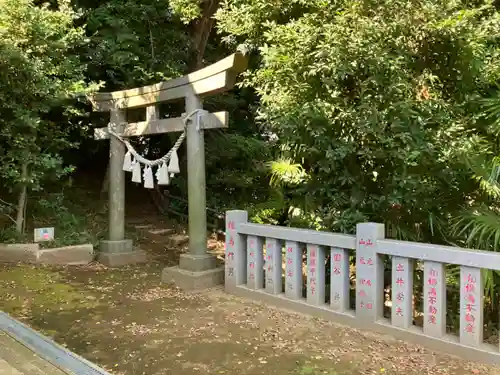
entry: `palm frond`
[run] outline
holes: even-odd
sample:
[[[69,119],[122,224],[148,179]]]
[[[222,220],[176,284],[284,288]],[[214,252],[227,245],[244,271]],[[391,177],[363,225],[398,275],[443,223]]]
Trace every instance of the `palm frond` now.
[[[484,99],[482,101],[483,107],[485,114],[486,119],[492,120],[491,127],[492,133],[498,135],[500,132],[500,97],[496,96],[495,97]]]
[[[452,226],[452,231],[457,237],[465,236],[467,246],[479,248],[485,250],[489,250],[498,251],[500,240],[500,215],[495,211],[487,207],[481,206],[471,210],[463,211],[460,217]]]
[[[493,98],[489,98],[483,99],[483,107],[485,111],[486,115],[485,117],[491,119],[497,119],[500,115],[500,98],[496,97],[491,97]]]
[[[483,269],[481,273],[483,278],[484,284],[484,293],[485,297],[490,299],[492,304],[496,304],[497,300],[497,297],[495,292],[496,286],[494,277],[494,273],[498,275],[498,271],[494,270],[487,269]]]
[[[480,141],[476,139],[474,150],[474,152],[464,156],[464,161],[473,174],[473,178],[477,181],[481,190],[493,199],[500,199],[500,186],[499,182],[500,172],[500,157],[492,157],[491,151],[484,147]]]
[[[305,172],[303,168],[300,164],[293,163],[291,159],[287,158],[283,158],[267,163],[267,165],[270,171],[270,185],[273,187],[279,187],[283,186],[287,184],[291,184],[295,185],[303,181],[305,177]]]

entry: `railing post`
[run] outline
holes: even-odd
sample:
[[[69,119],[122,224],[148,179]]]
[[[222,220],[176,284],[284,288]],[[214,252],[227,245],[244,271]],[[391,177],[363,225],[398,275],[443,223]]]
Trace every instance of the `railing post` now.
[[[425,261],[424,266],[424,315],[423,330],[424,334],[435,337],[443,337],[446,333],[446,317],[447,311],[446,294],[445,266],[441,263],[429,261]]]
[[[357,318],[375,321],[383,316],[383,283],[383,263],[381,258],[377,253],[378,240],[384,239],[384,225],[375,223],[359,223],[356,228],[356,314]]]
[[[481,273],[481,269],[472,267],[460,266],[460,332],[459,336],[461,345],[462,344],[474,347],[480,347],[483,343],[483,295],[484,285]]]
[[[309,244],[307,246],[307,294],[306,299],[309,304],[320,306],[325,304],[325,248],[317,245]]]
[[[392,325],[403,328],[410,328],[413,324],[413,260],[408,258],[398,257],[394,256],[392,259],[392,298],[391,321]]]
[[[302,251],[297,242],[291,241],[286,241],[285,245],[286,249],[285,282],[285,296],[290,299],[298,300],[302,298],[303,283],[302,270]]]
[[[246,242],[244,236],[239,234],[237,230],[238,223],[239,224],[248,222],[248,211],[236,210],[226,212],[226,231],[225,254],[225,288],[226,292],[229,292],[237,286],[246,283],[246,266],[247,262],[246,251]]]
[[[280,294],[282,291],[282,259],[281,244],[278,240],[271,238],[266,238],[265,272],[265,289],[267,293],[274,294]]]
[[[264,268],[263,248],[264,244],[262,238],[254,236],[247,236],[247,285],[249,289],[259,290],[264,288]]]
[[[331,247],[330,252],[330,269],[331,273],[330,284],[330,305],[333,310],[341,312],[345,312],[349,310],[350,306],[350,281],[349,254],[349,250]]]

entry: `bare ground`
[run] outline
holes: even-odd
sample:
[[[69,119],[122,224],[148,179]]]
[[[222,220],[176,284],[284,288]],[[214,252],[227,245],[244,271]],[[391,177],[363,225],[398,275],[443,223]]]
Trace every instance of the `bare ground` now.
[[[184,293],[171,286],[160,285],[159,280],[162,267],[159,262],[149,265],[110,270],[99,265],[58,269],[27,266],[4,266],[0,268],[0,308],[10,313],[55,339],[77,353],[117,374],[174,374],[178,375],[199,374],[283,375],[293,374],[500,374],[500,369],[466,362],[456,358],[431,352],[419,347],[313,318],[281,310],[227,295],[219,288],[197,293]]]

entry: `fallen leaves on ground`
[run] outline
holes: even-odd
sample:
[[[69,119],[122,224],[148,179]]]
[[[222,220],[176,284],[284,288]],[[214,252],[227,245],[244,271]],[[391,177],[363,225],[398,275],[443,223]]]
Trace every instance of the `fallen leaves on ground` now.
[[[481,374],[499,375],[498,369],[460,360],[454,357],[432,352],[424,348],[318,319],[273,308],[262,304],[228,295],[220,288],[196,293],[185,293],[176,288],[160,284],[161,265],[155,264],[114,270],[97,267],[34,268],[24,269],[20,266],[0,268],[0,298],[6,310],[44,332],[77,353],[101,365],[115,375],[206,374],[222,373],[248,375],[275,374],[325,374],[329,375],[350,374],[419,374],[447,374],[452,375]]]

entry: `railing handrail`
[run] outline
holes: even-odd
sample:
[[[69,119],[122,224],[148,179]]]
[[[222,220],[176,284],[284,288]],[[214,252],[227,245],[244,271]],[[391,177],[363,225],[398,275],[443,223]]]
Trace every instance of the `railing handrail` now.
[[[384,239],[377,241],[377,253],[382,254],[443,263],[495,270],[500,271],[500,254],[494,252],[450,246],[416,242]],[[315,244],[321,246],[337,247],[352,250],[356,248],[356,237],[352,235],[306,229],[250,223],[241,223],[236,225],[237,232],[241,234],[272,238],[286,241],[290,241],[307,244]]]
[[[494,252],[462,248],[450,246],[395,240],[387,240],[378,240],[377,253],[389,255],[435,262],[459,265],[478,268],[491,269],[500,271],[500,254]]]
[[[322,246],[337,247],[347,249],[356,249],[356,236],[350,235],[342,234],[305,229],[294,228],[248,223],[235,224],[237,232],[241,234],[273,238],[287,241],[291,241],[301,243],[308,243]]]

